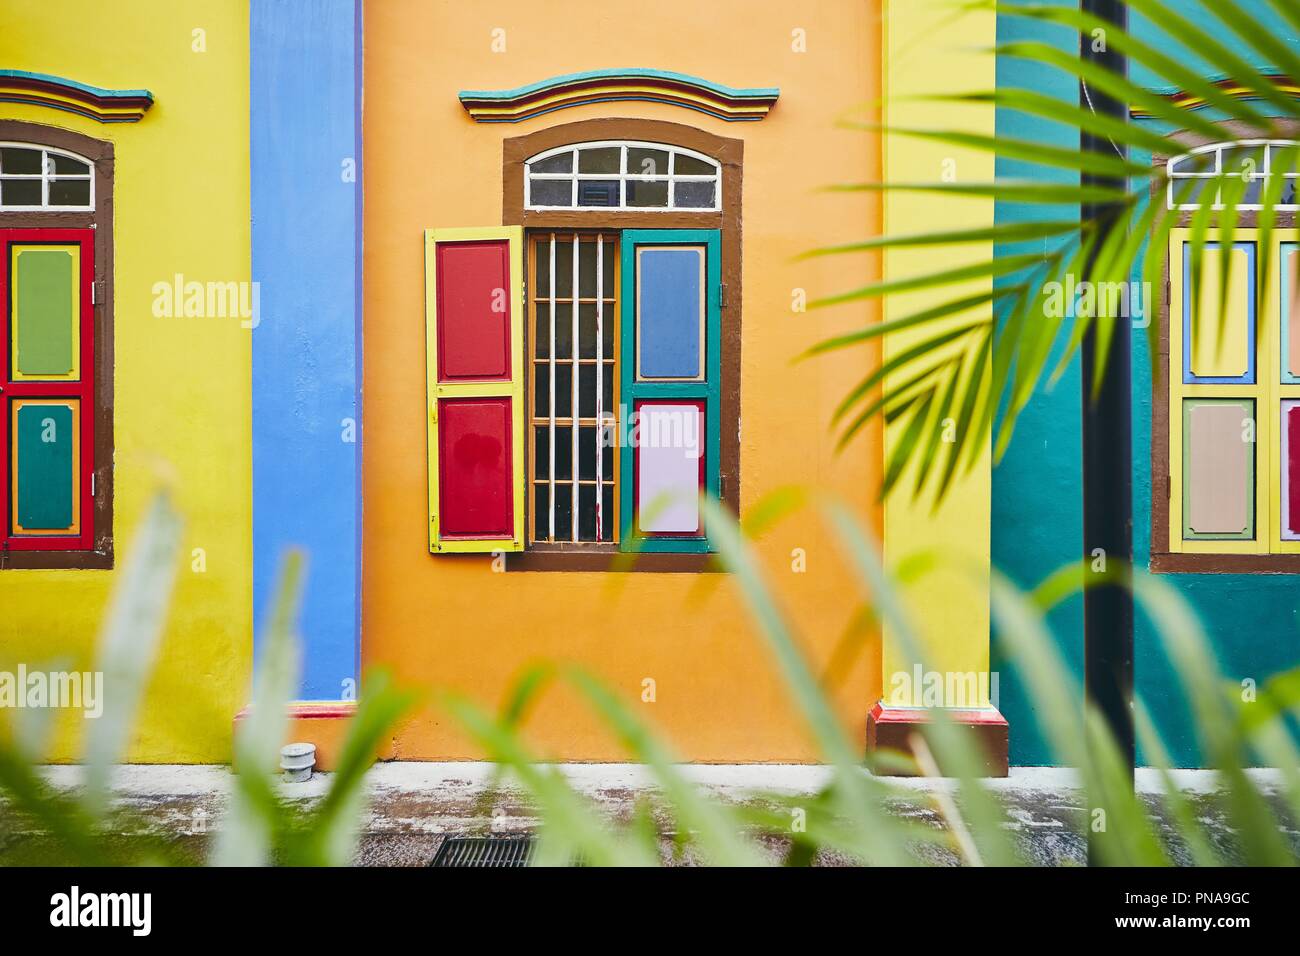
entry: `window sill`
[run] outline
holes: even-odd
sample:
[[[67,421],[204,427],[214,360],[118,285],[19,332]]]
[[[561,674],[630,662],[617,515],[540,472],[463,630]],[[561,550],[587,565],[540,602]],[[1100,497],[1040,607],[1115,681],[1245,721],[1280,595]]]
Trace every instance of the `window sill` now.
[[[1300,574],[1300,553],[1274,554],[1223,554],[1162,552],[1152,554],[1150,560],[1150,572],[1155,573],[1239,574]]]
[[[0,570],[111,570],[113,566],[113,554],[111,550],[80,551],[20,551],[6,550],[0,552]]]
[[[725,573],[725,568],[716,560],[716,555],[708,553],[622,552],[612,547],[557,547],[552,545],[541,547],[535,546],[523,552],[510,552],[505,555],[505,566],[507,572],[550,571],[582,572]]]

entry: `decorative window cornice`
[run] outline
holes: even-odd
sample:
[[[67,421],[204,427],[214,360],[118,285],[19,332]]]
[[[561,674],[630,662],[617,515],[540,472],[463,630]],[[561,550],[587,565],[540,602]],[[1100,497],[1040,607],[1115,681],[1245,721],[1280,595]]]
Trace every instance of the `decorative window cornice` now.
[[[0,102],[10,102],[41,106],[73,113],[104,123],[139,122],[155,100],[152,94],[146,89],[113,90],[96,87],[52,75],[16,70],[0,70]]]
[[[1204,97],[1179,88],[1168,87],[1152,89],[1151,92],[1168,100],[1174,105],[1184,109],[1200,109],[1207,106],[1207,101]],[[1220,77],[1213,80],[1214,85],[1227,96],[1242,99],[1258,99],[1254,89],[1231,77]],[[1265,79],[1271,82],[1285,95],[1300,98],[1300,82],[1284,74],[1265,74]],[[1154,118],[1152,112],[1140,107],[1133,107],[1130,112],[1132,117],[1146,119]]]
[[[592,103],[636,100],[665,103],[699,111],[726,121],[755,121],[764,119],[780,95],[777,88],[736,89],[680,73],[649,69],[609,69],[563,75],[513,89],[492,91],[462,91],[457,95],[465,109],[477,122],[517,122],[556,110]]]

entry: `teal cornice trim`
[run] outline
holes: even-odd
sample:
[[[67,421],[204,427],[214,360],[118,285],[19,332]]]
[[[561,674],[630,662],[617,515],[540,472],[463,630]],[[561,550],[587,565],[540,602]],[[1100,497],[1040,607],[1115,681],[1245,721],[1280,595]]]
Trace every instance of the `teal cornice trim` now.
[[[765,117],[780,95],[779,88],[734,88],[685,74],[657,69],[627,68],[599,70],[561,75],[511,89],[499,90],[462,90],[458,95],[460,102],[475,120],[481,122],[516,122],[556,110],[593,103],[635,100],[666,103],[700,111],[727,121],[757,121]]]
[[[46,107],[84,116],[103,123],[120,122],[138,122],[154,102],[153,94],[147,89],[112,90],[49,74],[18,70],[0,69],[0,102],[9,102]]]

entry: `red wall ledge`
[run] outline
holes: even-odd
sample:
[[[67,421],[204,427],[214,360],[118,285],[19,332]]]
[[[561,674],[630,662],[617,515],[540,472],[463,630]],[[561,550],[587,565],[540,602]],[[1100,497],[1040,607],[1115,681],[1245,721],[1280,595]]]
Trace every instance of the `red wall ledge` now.
[[[282,743],[305,742],[314,744],[317,748],[316,761],[316,771],[326,771],[335,769],[350,725],[349,721],[356,713],[356,703],[351,701],[305,701],[290,704],[286,710],[291,720],[286,737]],[[237,734],[240,723],[249,716],[250,708],[245,707],[234,716],[234,726]],[[392,754],[382,750],[378,755],[378,759],[389,759]]]
[[[969,709],[942,709],[945,715],[953,725],[960,729],[969,745],[978,749],[982,775],[990,777],[1007,777],[1009,768],[1009,726],[1005,718],[994,707]],[[875,704],[868,715],[866,731],[868,753],[890,749],[911,755],[911,737],[934,718],[935,709],[914,707],[886,707],[882,701]]]

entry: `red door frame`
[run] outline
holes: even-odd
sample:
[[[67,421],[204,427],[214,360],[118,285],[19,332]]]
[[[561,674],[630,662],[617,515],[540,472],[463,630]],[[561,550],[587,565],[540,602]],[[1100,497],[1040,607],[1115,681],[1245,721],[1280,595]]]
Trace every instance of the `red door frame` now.
[[[0,533],[0,549],[15,551],[39,551],[90,550],[94,548],[94,501],[91,492],[91,477],[94,473],[94,394],[94,320],[93,285],[95,272],[94,251],[94,229],[0,229],[0,299],[4,328],[0,336],[0,491],[5,497],[0,513],[5,518]],[[79,325],[80,377],[77,381],[15,382],[11,380],[10,343],[12,324],[12,304],[10,298],[12,258],[10,248],[14,242],[26,244],[76,244],[80,246],[80,321]],[[80,503],[80,532],[76,535],[42,536],[13,535],[11,468],[12,454],[10,428],[13,400],[24,398],[78,399],[80,434],[78,488]]]

